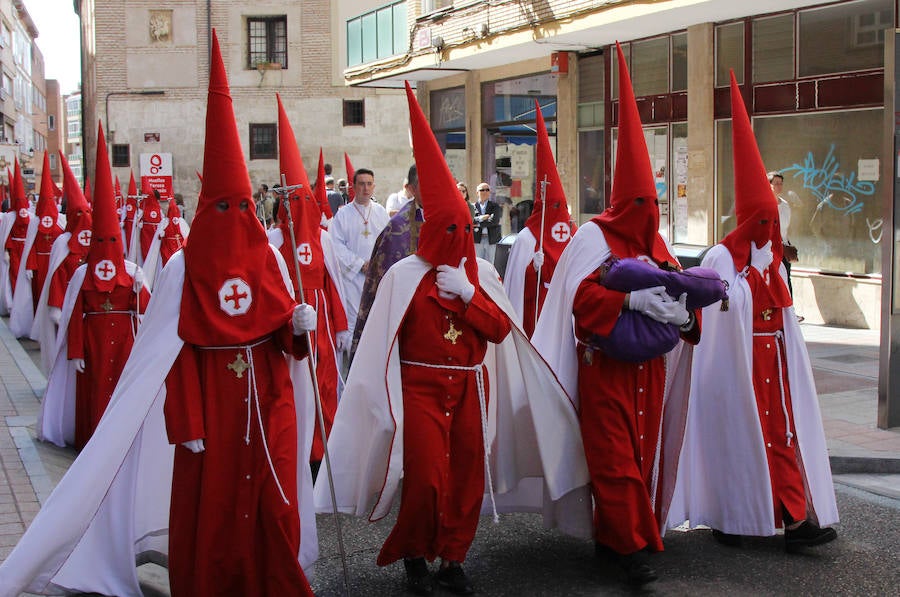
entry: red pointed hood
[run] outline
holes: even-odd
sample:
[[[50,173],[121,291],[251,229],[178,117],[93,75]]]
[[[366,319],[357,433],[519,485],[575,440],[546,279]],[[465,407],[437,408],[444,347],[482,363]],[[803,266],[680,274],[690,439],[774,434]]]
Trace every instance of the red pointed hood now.
[[[115,213],[115,203],[111,171],[103,129],[100,122],[98,129],[93,214],[93,227],[91,244],[87,257],[87,273],[82,287],[107,293],[117,286],[131,287],[132,279],[125,269],[124,251],[119,223]]]
[[[119,177],[117,175],[115,178],[115,185],[114,190],[116,205],[116,212],[120,220],[123,218],[123,212],[125,203],[125,199],[122,193]]]
[[[24,183],[18,159],[16,157],[14,167],[14,181],[12,189],[11,208],[16,214],[16,218],[10,233],[10,237],[21,238],[25,237],[30,219],[29,205],[24,188]]]
[[[186,342],[202,346],[220,346],[246,343],[274,332],[289,320],[294,304],[284,285],[275,255],[271,252],[265,232],[255,214],[251,183],[242,150],[225,69],[215,29],[212,38],[202,183],[199,200],[190,235],[184,248],[185,274],[179,322],[179,335]]]
[[[133,221],[136,215],[138,207],[138,193],[133,170],[130,173],[130,177],[128,189],[128,194],[125,200],[125,212],[124,219],[127,223]]]
[[[316,200],[319,205],[321,213],[325,215],[327,219],[331,219],[333,215],[327,199],[327,192],[325,186],[325,177],[324,158],[322,149],[320,148],[319,158],[317,172],[315,187],[315,194]]]
[[[38,202],[35,210],[38,221],[38,229],[40,234],[50,234],[54,229],[58,229],[57,223],[59,212],[56,200],[56,187],[52,179],[49,157],[49,152],[45,152],[43,162],[42,179]]]
[[[658,263],[678,263],[670,254],[658,232],[660,218],[654,177],[627,65],[621,48],[617,42],[619,91],[619,125],[615,167],[609,207],[601,214],[593,219],[603,230],[607,242],[613,254],[621,258],[647,255]]]
[[[303,186],[291,193],[289,203],[297,249],[303,288],[318,289],[324,288],[325,265],[323,252],[320,239],[321,235],[320,221],[321,213],[318,203],[311,189],[293,129],[290,123],[280,97],[276,94],[278,109],[278,130],[280,171],[285,177],[286,184],[290,186],[299,184]],[[287,217],[283,217],[280,225],[283,237],[281,251],[285,258],[292,280],[296,284],[296,274],[291,253],[291,230]]]
[[[152,189],[142,188],[143,199],[141,220],[143,224],[158,224],[162,219],[162,209],[160,203]]]
[[[428,183],[419,185],[419,195],[425,220],[420,230],[417,254],[434,267],[444,264],[457,267],[463,257],[467,258],[465,266],[469,281],[478,288],[478,272],[473,238],[471,212],[460,192],[434,135],[416,98],[407,81],[406,90],[410,114],[410,123],[414,154],[419,180]]]
[[[85,175],[84,181],[84,185],[83,194],[88,204],[91,205],[93,201],[91,188],[90,181],[89,177]]]
[[[345,151],[344,155],[345,167],[347,174],[348,188],[348,192],[349,200],[353,201],[355,197],[355,190],[353,182],[355,170],[350,160],[349,156]]]
[[[720,242],[730,250],[737,271],[741,271],[750,264],[751,242],[755,242],[759,248],[772,240],[773,260],[768,270],[769,290],[775,306],[785,307],[792,303],[789,291],[779,273],[783,252],[777,200],[768,181],[768,175],[761,157],[749,117],[733,72],[731,72],[731,92],[735,212],[737,227]]]
[[[66,203],[66,231],[71,235],[68,244],[70,252],[77,255],[85,255],[90,247],[92,234],[92,211],[77,180],[74,175],[64,154],[60,150],[59,154],[64,176],[63,183],[63,193]]]
[[[541,271],[541,277],[546,280],[551,279],[556,263],[577,228],[571,220],[565,195],[552,152],[546,126],[539,103],[535,101],[537,117],[537,165],[534,209],[525,224],[536,239],[536,249],[542,246],[545,258]],[[541,199],[541,183],[546,179],[547,184],[546,189],[546,204]]]

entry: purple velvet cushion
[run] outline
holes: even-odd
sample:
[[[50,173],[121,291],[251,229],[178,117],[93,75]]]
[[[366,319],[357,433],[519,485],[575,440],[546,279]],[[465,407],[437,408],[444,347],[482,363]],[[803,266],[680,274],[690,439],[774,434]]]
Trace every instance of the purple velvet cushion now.
[[[680,338],[680,331],[677,326],[658,322],[639,312],[626,309],[622,311],[611,333],[607,336],[592,336],[589,343],[613,358],[629,362],[643,362],[658,357],[672,350],[677,344]]]

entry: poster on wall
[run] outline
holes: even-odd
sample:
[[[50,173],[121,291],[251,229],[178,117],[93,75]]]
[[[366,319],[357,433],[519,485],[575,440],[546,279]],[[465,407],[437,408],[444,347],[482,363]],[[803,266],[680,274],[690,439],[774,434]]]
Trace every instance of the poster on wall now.
[[[533,172],[534,155],[533,157],[534,150],[532,146],[526,145],[515,145],[510,148],[511,166],[511,176],[515,179],[520,179],[528,177]]]
[[[466,151],[463,149],[447,149],[445,155],[445,160],[452,174],[457,181],[465,181],[467,164],[466,159]]]
[[[173,178],[172,153],[142,153],[140,157],[140,167],[141,189],[146,192],[158,191],[160,195],[160,200],[165,201],[173,198]]]

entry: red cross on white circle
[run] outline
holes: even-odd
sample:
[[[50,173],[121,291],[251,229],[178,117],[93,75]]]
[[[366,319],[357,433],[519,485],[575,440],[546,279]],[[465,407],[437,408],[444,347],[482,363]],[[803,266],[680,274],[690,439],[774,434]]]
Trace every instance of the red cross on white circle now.
[[[232,278],[225,281],[218,291],[219,305],[221,310],[231,316],[246,314],[252,303],[252,293],[248,284],[242,278]]]
[[[122,212],[122,208],[121,207],[117,207],[116,210],[117,215],[121,216]]]
[[[151,218],[153,218],[157,217],[157,213],[154,209],[154,211],[151,211],[149,215],[150,215]]]
[[[560,221],[553,225],[551,229],[551,234],[554,240],[558,242],[565,242],[570,238],[571,234],[571,230],[567,222]]]
[[[129,211],[129,212],[134,210],[134,206],[130,204],[129,203],[126,207],[126,210]]]
[[[28,210],[25,208],[21,208],[18,212],[18,216],[21,218],[25,218],[28,217]]]
[[[41,219],[41,226],[45,228],[48,228],[52,226],[53,222],[53,220],[51,216],[43,216]]]
[[[305,265],[309,265],[312,261],[312,254],[311,247],[309,243],[301,243],[298,248],[297,251],[300,264]]]
[[[171,220],[172,223],[178,226],[180,218],[176,217],[173,217]]]
[[[116,265],[110,260],[102,260],[95,265],[94,272],[97,278],[103,281],[109,281],[116,275]]]
[[[91,230],[82,230],[77,237],[79,244],[85,247],[89,246],[91,242],[92,234]]]

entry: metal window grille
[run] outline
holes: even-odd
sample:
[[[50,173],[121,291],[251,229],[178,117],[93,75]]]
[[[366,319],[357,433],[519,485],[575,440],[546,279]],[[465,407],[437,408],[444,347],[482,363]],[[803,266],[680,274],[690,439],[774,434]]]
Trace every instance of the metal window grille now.
[[[277,159],[277,128],[275,123],[256,124],[250,123],[250,159]]]
[[[252,69],[261,64],[279,64],[282,69],[286,69],[288,64],[287,55],[287,16],[252,17],[247,17],[248,37],[248,68]]]
[[[343,100],[343,126],[365,126],[365,111],[364,100],[360,99],[361,100]]]
[[[112,167],[130,167],[130,144],[112,144]]]

